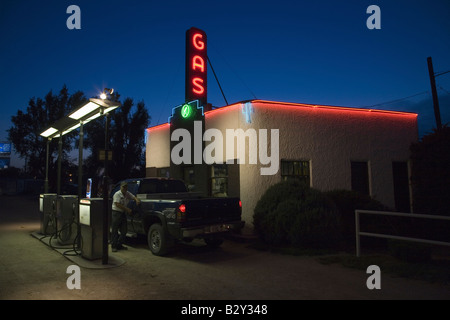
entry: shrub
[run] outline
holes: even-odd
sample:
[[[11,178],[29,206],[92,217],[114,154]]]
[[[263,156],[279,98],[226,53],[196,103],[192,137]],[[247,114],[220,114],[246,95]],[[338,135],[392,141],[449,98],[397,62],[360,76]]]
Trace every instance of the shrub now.
[[[258,202],[255,208],[253,217],[254,221],[255,230],[263,241],[269,244],[276,245],[291,245],[301,247],[307,247],[322,248],[334,246],[340,237],[339,216],[335,206],[322,192],[311,188],[300,181],[293,180],[276,184],[268,188],[268,189]]]
[[[413,206],[416,213],[432,214],[450,216],[450,183],[450,126],[444,125],[441,130],[434,129],[434,131],[422,137],[420,141],[411,145],[411,180],[413,195]]]
[[[378,201],[371,198],[370,196],[361,194],[357,192],[348,190],[333,190],[333,191],[324,192],[336,205],[341,217],[342,227],[342,231],[344,239],[347,243],[355,244],[355,209],[381,211],[388,211],[388,208]],[[385,216],[380,216],[364,215],[360,221],[361,230],[370,231],[367,229],[375,229],[379,232],[389,232],[385,229],[393,224],[389,221],[393,219]],[[372,238],[372,242],[378,242],[381,240]]]

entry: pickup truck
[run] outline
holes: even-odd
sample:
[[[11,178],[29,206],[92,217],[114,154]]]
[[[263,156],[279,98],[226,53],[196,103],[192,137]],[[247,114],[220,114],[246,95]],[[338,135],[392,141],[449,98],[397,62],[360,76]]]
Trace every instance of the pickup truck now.
[[[182,180],[163,178],[138,178],[125,180],[128,184],[128,191],[141,200],[139,206],[132,200],[128,205],[133,211],[131,215],[127,215],[127,236],[135,237],[141,235],[146,236],[150,250],[155,255],[166,255],[177,241],[191,241],[196,238],[202,238],[208,246],[220,246],[226,233],[237,231],[243,227],[245,222],[241,220],[241,202],[239,198],[227,197],[204,197],[197,193],[189,192],[186,186]],[[120,189],[121,181],[113,187],[111,196]]]

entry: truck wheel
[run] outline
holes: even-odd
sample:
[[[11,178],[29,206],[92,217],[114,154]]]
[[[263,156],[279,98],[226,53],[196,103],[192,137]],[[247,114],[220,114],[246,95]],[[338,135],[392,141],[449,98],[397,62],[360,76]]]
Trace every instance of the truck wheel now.
[[[219,238],[205,238],[204,240],[206,244],[210,247],[218,247],[223,243],[223,239]]]
[[[169,251],[170,247],[170,245],[166,235],[163,228],[160,224],[154,224],[149,228],[148,235],[148,244],[151,251],[154,255],[156,255],[160,256],[164,255]]]

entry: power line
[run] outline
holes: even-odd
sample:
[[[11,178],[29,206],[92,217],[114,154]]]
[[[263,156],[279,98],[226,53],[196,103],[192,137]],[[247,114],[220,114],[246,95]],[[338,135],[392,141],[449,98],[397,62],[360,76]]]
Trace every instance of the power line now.
[[[219,81],[217,77],[213,67],[210,59],[208,55],[207,59],[208,61],[215,78],[217,83],[218,83],[219,88],[225,101],[226,105],[228,105],[228,102],[225,96]]]
[[[175,74],[173,74],[172,81],[164,103],[162,109],[160,108],[157,122],[156,123],[158,126],[162,111],[167,109],[168,104],[168,100],[171,94],[174,87],[176,81],[179,75],[183,60],[181,58],[175,71]]]
[[[390,101],[380,103],[368,106],[362,107],[365,108],[371,108],[384,105],[402,101],[408,99],[421,95],[425,94],[429,94],[428,90],[423,92],[417,93],[413,95],[398,99]]]
[[[255,99],[259,99],[256,96],[243,80],[235,71],[223,56],[220,52],[220,51],[215,48],[214,45],[211,45],[211,42],[209,42],[210,46],[211,47],[219,54],[223,61],[227,64],[230,69],[234,74],[241,82],[251,94]]]
[[[446,89],[441,86],[439,86],[439,90],[440,89],[444,91],[448,94],[450,94],[450,92],[446,90]]]
[[[448,70],[448,71],[436,73],[433,75],[436,77],[450,72],[450,70]]]

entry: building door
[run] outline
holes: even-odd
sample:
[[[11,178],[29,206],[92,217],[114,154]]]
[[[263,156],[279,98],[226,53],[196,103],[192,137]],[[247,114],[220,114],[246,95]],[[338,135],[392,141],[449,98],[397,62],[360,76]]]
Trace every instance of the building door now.
[[[411,212],[410,201],[409,179],[408,174],[408,167],[407,162],[392,162],[393,175],[394,197],[396,210],[402,212]]]

